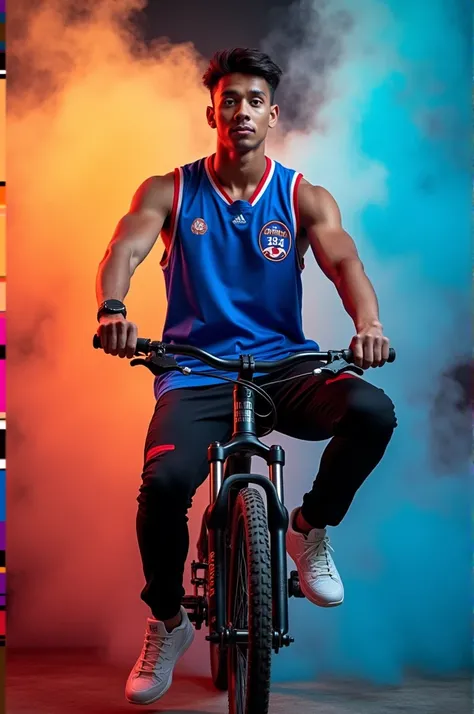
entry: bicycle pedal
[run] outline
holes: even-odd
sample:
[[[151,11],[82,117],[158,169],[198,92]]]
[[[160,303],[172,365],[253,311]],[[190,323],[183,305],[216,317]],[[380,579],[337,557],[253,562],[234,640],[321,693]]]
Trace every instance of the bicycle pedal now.
[[[288,580],[288,597],[303,598],[305,597],[301,590],[299,576],[297,571],[291,571],[290,576]]]
[[[200,562],[194,560],[191,564],[191,568],[192,572],[195,572],[200,569],[207,570],[208,568],[208,563],[204,561]]]
[[[207,576],[208,564],[204,562],[199,562],[193,561],[191,565],[191,584],[197,587],[205,587],[207,584]],[[198,570],[202,570],[205,572],[201,575],[198,575]]]
[[[191,584],[199,588],[199,587],[203,587],[207,584],[207,580],[204,578],[192,578],[191,580]]]
[[[197,630],[201,629],[202,623],[207,621],[207,600],[202,596],[189,595],[182,598],[182,605],[187,612],[189,619],[194,625]]]

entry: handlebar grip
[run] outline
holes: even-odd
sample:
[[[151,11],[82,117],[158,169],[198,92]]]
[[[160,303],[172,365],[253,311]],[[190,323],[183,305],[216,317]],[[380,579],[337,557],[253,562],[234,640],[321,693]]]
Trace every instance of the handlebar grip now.
[[[349,363],[353,363],[354,361],[353,351],[350,349],[344,351],[344,359]],[[396,358],[396,353],[395,349],[391,347],[390,349],[389,347],[389,356],[387,362],[390,363],[394,362]]]
[[[148,354],[149,350],[149,346],[150,340],[146,338],[137,338],[136,354]],[[96,349],[102,349],[101,341],[99,335],[95,334],[93,338],[93,347]]]
[[[149,347],[151,340],[147,338],[137,338],[136,353],[148,354],[150,350]]]

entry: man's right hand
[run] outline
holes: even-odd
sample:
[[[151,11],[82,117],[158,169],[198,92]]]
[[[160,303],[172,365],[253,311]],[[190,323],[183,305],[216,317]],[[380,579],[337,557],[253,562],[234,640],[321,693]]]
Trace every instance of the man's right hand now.
[[[120,314],[118,315],[105,315],[101,317],[97,333],[100,338],[102,346],[104,352],[122,358],[127,358],[131,359],[135,353],[137,343],[138,331],[137,325],[127,320]]]

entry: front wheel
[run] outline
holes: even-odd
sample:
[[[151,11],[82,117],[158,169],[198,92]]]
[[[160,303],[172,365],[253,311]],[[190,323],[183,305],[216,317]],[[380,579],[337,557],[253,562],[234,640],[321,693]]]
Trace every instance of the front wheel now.
[[[230,714],[267,714],[269,705],[273,635],[271,566],[269,537],[265,506],[260,493],[254,488],[244,488],[239,492],[234,506],[231,533],[231,553],[228,598],[228,621],[232,629],[248,631],[248,644],[234,643],[228,646],[228,686]]]

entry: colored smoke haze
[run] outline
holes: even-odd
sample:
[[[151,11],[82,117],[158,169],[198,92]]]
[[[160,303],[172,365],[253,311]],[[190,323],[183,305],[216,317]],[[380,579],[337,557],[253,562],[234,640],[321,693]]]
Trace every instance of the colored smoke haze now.
[[[470,84],[466,3],[426,3],[366,0],[355,3],[339,1],[292,6],[288,27],[299,30],[297,45],[290,32],[271,31],[261,47],[279,47],[297,87],[305,64],[312,67],[314,82],[302,82],[315,115],[302,111],[297,131],[280,131],[272,137],[268,152],[334,193],[380,298],[382,320],[400,356],[397,363],[367,376],[395,400],[400,424],[385,460],[359,494],[344,524],[332,534],[335,556],[346,585],[346,603],[333,611],[321,611],[305,601],[291,601],[290,612],[295,645],[275,658],[275,679],[313,678],[319,674],[354,675],[380,682],[396,682],[408,666],[435,673],[455,671],[470,665],[470,533],[467,478],[470,438],[467,415],[446,446],[453,454],[441,471],[433,465],[431,435],[450,420],[449,410],[433,410],[444,372],[469,360],[468,318],[470,286],[469,261],[469,167],[463,150],[468,139]],[[95,329],[94,275],[109,238],[141,180],[214,151],[214,136],[204,120],[208,96],[199,82],[205,62],[191,46],[160,43],[147,51],[118,19],[140,4],[122,0],[84,4],[66,17],[58,1],[37,10],[11,47],[14,57],[21,45],[24,62],[12,67],[17,80],[9,105],[8,177],[9,375],[9,644],[17,646],[96,646],[105,648],[110,659],[131,665],[140,648],[146,610],[139,600],[142,577],[135,537],[135,515],[145,433],[154,404],[150,374],[94,351],[90,342]],[[333,288],[309,259],[305,275],[305,327],[325,348],[347,346],[353,329]],[[159,243],[134,277],[127,305],[143,336],[160,337],[165,305]],[[273,434],[287,448],[286,503],[295,506],[312,480],[323,445],[300,444]],[[310,54],[320,34],[337,35],[339,49],[322,89]],[[182,666],[200,674],[208,674],[207,644],[202,630]],[[190,524],[193,544],[208,491],[205,484],[196,497]],[[29,84],[27,58],[35,69]]]

